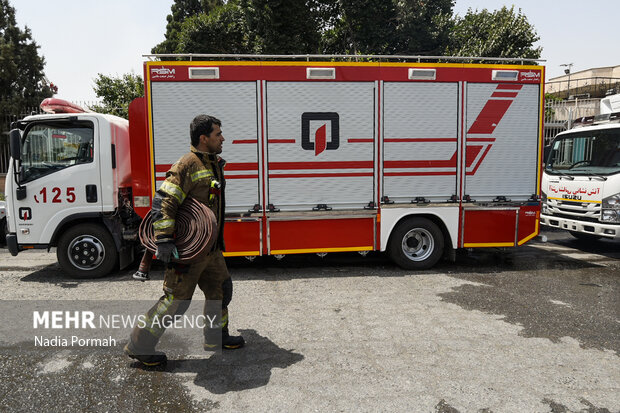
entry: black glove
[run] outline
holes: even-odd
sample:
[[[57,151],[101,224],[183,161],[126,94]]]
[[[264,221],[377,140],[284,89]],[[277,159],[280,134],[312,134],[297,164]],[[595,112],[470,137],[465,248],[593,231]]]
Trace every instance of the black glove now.
[[[156,257],[158,259],[166,264],[170,262],[172,257],[179,259],[178,252],[175,245],[173,241],[166,241],[162,242],[156,242],[157,246]]]

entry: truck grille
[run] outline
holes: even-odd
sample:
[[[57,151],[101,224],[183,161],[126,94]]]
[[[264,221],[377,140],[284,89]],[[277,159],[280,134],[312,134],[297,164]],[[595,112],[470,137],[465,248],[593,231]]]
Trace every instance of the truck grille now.
[[[597,203],[574,201],[565,201],[549,199],[547,203],[548,210],[550,215],[559,216],[571,219],[578,219],[593,222],[599,222],[601,207],[601,203]]]
[[[586,216],[578,216],[561,213],[552,213],[551,215],[554,217],[572,219],[587,222],[599,223],[600,222],[598,218],[593,218]]]

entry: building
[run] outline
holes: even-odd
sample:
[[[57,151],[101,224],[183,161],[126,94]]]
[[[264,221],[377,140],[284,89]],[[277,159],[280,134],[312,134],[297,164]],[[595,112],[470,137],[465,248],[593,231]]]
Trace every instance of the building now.
[[[545,86],[545,93],[551,94],[562,99],[576,99],[601,98],[613,94],[620,93],[620,65],[607,67],[593,68],[580,71],[549,79]]]

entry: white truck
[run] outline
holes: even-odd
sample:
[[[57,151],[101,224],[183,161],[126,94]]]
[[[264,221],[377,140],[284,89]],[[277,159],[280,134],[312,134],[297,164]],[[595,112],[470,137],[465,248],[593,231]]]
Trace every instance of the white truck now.
[[[356,57],[326,56],[324,61],[300,61],[283,56],[281,60],[260,59],[195,61],[201,56],[192,55],[188,61],[149,61],[144,64],[145,95],[130,104],[129,122],[107,115],[85,113],[56,101],[59,114],[32,116],[16,123],[11,135],[13,163],[6,184],[8,229],[7,244],[13,255],[25,249],[57,247],[58,260],[66,272],[77,277],[96,277],[131,262],[137,224],[150,208],[151,199],[171,165],[189,149],[188,124],[197,113],[208,113],[223,120],[226,184],[226,257],[314,253],[386,251],[403,268],[420,269],[434,265],[444,254],[459,248],[520,246],[538,234],[539,228],[544,66],[515,64],[420,63],[420,56],[397,63],[378,56],[375,62],[355,62]]]
[[[551,144],[551,150],[544,169],[542,185],[542,203],[541,224],[566,230],[578,239],[593,240],[601,238],[620,240],[620,95],[613,95],[601,100],[601,115],[579,119],[570,130],[558,134]]]

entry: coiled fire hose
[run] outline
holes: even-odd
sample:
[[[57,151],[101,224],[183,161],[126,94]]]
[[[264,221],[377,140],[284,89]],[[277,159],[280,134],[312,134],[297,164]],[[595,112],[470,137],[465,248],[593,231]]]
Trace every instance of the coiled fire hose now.
[[[215,215],[212,210],[200,202],[192,198],[186,198],[179,208],[177,212],[175,223],[175,244],[179,255],[179,259],[174,261],[186,264],[190,263],[197,258],[204,252],[212,249],[217,233],[217,224]],[[139,229],[139,237],[141,242],[145,248],[153,253],[157,250],[156,240],[153,229],[152,209],[145,217],[141,223]]]

